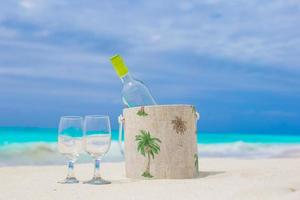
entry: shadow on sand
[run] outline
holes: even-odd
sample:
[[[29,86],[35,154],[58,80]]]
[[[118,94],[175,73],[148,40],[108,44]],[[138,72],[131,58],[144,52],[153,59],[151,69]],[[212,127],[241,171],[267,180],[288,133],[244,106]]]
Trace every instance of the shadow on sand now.
[[[195,178],[206,178],[207,177],[216,175],[225,173],[225,171],[199,171],[199,173],[197,177]]]
[[[152,181],[150,180],[182,180],[180,179],[142,179],[144,178],[138,179],[134,179],[126,178],[128,179],[120,180],[115,180],[111,181],[112,183],[123,184],[135,182],[138,182],[146,180]],[[195,178],[194,179],[206,178],[207,177],[216,175],[226,173],[225,171],[199,171],[199,173],[197,177],[193,177]],[[192,180],[193,178],[189,179]]]

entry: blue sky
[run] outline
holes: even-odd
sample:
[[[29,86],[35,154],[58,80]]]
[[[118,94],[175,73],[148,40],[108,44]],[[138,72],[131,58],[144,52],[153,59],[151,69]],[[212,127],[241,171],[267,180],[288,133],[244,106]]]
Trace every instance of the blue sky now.
[[[109,57],[117,53],[123,56],[133,75],[147,84],[160,104],[174,103],[186,103],[195,104],[202,117],[199,123],[199,131],[212,132],[300,133],[300,28],[300,2],[293,0],[280,1],[268,0],[256,0],[250,1],[242,0],[222,1],[218,0],[188,1],[155,0],[151,1],[53,0],[0,0],[0,126],[56,127],[60,115],[109,114],[113,120],[113,127],[117,127],[116,117],[122,111],[121,92],[121,84],[111,66]]]

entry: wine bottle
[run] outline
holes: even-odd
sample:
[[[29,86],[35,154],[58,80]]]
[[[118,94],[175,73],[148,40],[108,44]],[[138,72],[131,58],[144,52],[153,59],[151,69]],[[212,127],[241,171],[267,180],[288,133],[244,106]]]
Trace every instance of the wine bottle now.
[[[149,90],[141,81],[135,79],[131,76],[125,63],[120,55],[116,55],[110,58],[110,59],[115,70],[117,74],[123,83],[122,96],[123,103],[128,107],[133,107],[149,105],[156,105],[156,103]]]

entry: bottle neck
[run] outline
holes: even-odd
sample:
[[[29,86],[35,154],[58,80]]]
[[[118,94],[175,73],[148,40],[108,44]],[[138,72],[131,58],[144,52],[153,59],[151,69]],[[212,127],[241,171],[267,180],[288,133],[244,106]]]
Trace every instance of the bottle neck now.
[[[122,83],[125,84],[129,82],[132,82],[133,80],[132,75],[131,77],[130,73],[128,73],[122,77],[121,78]]]

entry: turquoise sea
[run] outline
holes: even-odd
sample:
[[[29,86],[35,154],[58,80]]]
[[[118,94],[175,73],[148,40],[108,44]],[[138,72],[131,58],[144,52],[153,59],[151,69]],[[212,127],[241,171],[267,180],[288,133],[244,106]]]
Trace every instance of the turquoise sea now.
[[[198,132],[198,149],[200,157],[227,157],[250,158],[264,158],[300,156],[300,134],[258,134],[235,133],[206,133]],[[64,162],[64,158],[60,156],[56,149],[57,135],[57,129],[33,128],[0,127],[0,166],[13,165],[44,164],[58,164]],[[109,161],[118,161],[123,160],[123,156],[120,153],[117,143],[118,134],[117,131],[113,131],[113,141],[111,149],[105,159]],[[79,160],[79,162],[85,162],[89,160],[89,156],[83,154]]]

